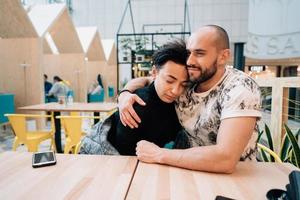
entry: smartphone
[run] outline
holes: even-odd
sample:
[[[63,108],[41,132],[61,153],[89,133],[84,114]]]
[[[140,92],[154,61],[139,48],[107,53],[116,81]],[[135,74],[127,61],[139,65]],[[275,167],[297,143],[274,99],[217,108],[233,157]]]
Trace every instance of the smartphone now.
[[[32,163],[32,167],[34,168],[41,167],[45,166],[54,165],[56,164],[56,160],[55,153],[52,151],[47,151],[45,152],[39,152],[33,153]]]
[[[223,196],[219,195],[217,196],[216,196],[215,200],[234,200],[234,199]]]

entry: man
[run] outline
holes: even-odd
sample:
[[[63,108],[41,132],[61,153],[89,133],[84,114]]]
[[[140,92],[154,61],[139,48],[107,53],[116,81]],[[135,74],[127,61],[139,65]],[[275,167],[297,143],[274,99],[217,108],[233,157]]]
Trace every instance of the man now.
[[[93,131],[82,140],[81,154],[110,154],[133,155],[136,153],[135,149],[138,142],[142,140],[150,141],[160,147],[164,147],[168,143],[176,139],[177,133],[182,129],[175,111],[174,102],[184,91],[188,82],[188,75],[186,67],[186,63],[187,55],[185,41],[175,40],[167,43],[154,53],[153,60],[152,76],[154,77],[154,82],[148,86],[136,90],[135,93],[137,95],[147,103],[146,107],[135,104],[134,108],[143,121],[138,128],[134,129],[123,126],[120,120],[118,111],[102,123],[97,124],[97,130]]]
[[[255,129],[257,119],[261,116],[259,111],[260,107],[260,93],[258,85],[248,76],[242,72],[234,69],[229,69],[225,67],[226,63],[230,56],[229,43],[228,35],[224,29],[215,25],[208,25],[201,28],[191,35],[187,43],[187,48],[189,55],[187,62],[190,79],[194,84],[177,100],[176,109],[181,125],[185,128],[189,144],[191,148],[180,150],[176,149],[172,150],[160,148],[150,142],[144,141],[139,142],[136,149],[138,159],[145,162],[166,164],[190,169],[214,172],[227,173],[232,173],[236,165],[239,160],[255,160],[256,154],[256,146],[257,132]],[[131,106],[132,102],[136,102],[143,103],[139,98],[128,92],[124,92],[119,98],[119,106],[122,122],[131,127],[137,127],[140,120]],[[149,80],[133,80],[125,89],[132,91]]]
[[[48,77],[45,73],[44,76],[44,91],[46,96],[49,92],[52,86],[52,82],[51,84],[48,80],[47,81]]]

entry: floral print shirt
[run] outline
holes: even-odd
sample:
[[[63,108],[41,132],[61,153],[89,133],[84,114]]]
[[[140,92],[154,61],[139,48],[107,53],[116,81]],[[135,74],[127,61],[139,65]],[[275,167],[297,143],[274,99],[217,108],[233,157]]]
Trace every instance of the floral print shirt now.
[[[228,118],[240,117],[247,116],[260,118],[261,116],[260,110],[261,100],[260,91],[259,87],[253,79],[243,72],[235,69],[226,68],[224,75],[218,83],[208,91],[201,93],[196,93],[195,90],[196,85],[193,86],[186,91],[176,102],[176,111],[181,124],[185,129],[187,133],[189,145],[190,147],[212,145],[216,144],[216,141],[220,125],[222,120]],[[241,160],[256,160],[256,142],[258,134],[257,127],[254,131],[252,136],[241,157]]]

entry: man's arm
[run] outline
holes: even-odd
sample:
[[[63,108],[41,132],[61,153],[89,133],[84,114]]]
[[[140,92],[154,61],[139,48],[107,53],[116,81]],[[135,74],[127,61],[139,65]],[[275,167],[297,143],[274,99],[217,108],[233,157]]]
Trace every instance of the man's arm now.
[[[140,124],[141,120],[133,108],[133,104],[136,102],[142,106],[146,105],[144,101],[135,94],[133,94],[129,92],[123,92],[119,95],[118,100],[118,104],[120,116],[120,119],[123,125],[126,126],[128,125],[131,128],[137,128],[139,122]],[[153,78],[151,77],[141,77],[132,80],[127,83],[123,90],[135,91],[136,90],[150,84],[153,80]]]
[[[124,89],[131,90],[129,91],[134,91],[138,89],[146,86],[150,84],[153,80],[153,78],[151,77],[138,77],[140,78],[136,78],[131,80],[125,85]]]
[[[217,145],[195,147],[183,150],[172,150],[160,148],[152,143],[145,141],[138,142],[137,149],[136,147],[138,159],[145,162],[166,164],[179,167],[195,170],[223,173],[232,173],[252,135],[256,122],[256,117],[240,117],[238,118],[230,118],[222,120],[217,138]]]

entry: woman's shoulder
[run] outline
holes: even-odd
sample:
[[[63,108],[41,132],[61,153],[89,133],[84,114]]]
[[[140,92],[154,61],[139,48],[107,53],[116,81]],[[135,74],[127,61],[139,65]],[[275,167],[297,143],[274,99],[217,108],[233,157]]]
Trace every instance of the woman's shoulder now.
[[[151,86],[147,86],[136,90],[135,93],[137,95],[147,104],[149,103],[154,99],[155,99],[157,95],[154,89],[154,88],[151,87]]]

